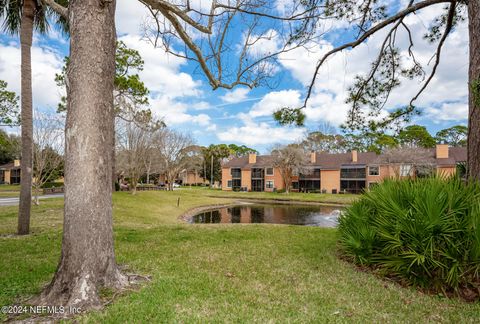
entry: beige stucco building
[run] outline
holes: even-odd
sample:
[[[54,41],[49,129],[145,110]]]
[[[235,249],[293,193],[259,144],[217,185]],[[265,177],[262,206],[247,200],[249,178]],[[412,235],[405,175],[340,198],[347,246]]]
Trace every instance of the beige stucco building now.
[[[298,191],[314,191],[328,193],[348,192],[356,194],[386,178],[419,177],[419,165],[423,163],[416,157],[403,156],[400,162],[389,156],[372,152],[361,152],[353,151],[346,153],[334,154],[311,152],[309,162],[305,167],[311,172],[292,177],[292,189]],[[222,190],[263,191],[272,191],[285,189],[285,184],[279,170],[273,166],[273,158],[269,155],[260,155],[250,154],[247,156],[233,159],[222,166]],[[450,147],[444,144],[438,144],[436,148],[425,150],[425,164],[442,176],[453,176],[457,171],[457,167],[466,161],[467,155],[465,147]]]

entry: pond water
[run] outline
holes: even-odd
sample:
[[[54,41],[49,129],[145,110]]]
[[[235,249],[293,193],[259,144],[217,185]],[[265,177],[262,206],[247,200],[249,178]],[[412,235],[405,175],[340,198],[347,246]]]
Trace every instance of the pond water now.
[[[336,227],[342,208],[337,206],[300,205],[280,204],[244,204],[234,206],[210,210],[193,216],[190,220],[191,223],[263,223],[282,224],[305,225],[325,227]]]

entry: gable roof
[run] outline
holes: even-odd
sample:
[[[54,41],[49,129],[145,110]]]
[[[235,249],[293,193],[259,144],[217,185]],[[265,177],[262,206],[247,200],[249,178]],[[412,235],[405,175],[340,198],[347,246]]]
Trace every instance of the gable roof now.
[[[16,166],[15,167],[14,162],[11,162],[6,164],[0,165],[0,170],[14,170],[22,168],[19,166]]]

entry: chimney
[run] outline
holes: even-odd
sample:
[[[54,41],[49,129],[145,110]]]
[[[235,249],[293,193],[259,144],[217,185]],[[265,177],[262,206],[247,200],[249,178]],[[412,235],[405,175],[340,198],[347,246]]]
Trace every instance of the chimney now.
[[[20,166],[20,160],[14,160],[14,167]]]
[[[311,159],[310,159],[312,164],[315,164],[316,162],[316,153],[315,151],[311,151]]]
[[[351,151],[352,155],[352,162],[354,163],[358,162],[358,155],[357,150],[353,150]]]
[[[253,164],[256,163],[256,154],[254,153],[249,153],[248,157],[249,163],[249,164]]]
[[[437,144],[436,147],[436,158],[449,158],[449,149],[448,144]]]

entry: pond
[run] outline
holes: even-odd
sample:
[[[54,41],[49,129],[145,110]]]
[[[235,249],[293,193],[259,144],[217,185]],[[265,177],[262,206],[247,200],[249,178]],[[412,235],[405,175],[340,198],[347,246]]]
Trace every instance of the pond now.
[[[335,206],[317,205],[263,204],[242,204],[239,205],[209,210],[193,216],[190,220],[191,223],[261,223],[282,224],[305,225],[325,227],[335,227],[337,223],[342,207]]]

